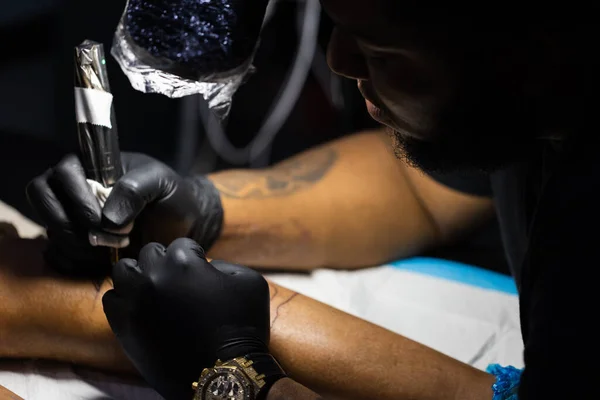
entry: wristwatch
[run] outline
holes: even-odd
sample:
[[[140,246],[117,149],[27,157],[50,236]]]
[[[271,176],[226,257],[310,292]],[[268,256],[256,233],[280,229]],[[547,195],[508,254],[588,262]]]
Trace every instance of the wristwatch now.
[[[225,362],[217,361],[214,367],[204,369],[198,381],[193,383],[192,387],[195,392],[193,400],[261,400],[265,398],[268,391],[273,384],[280,379],[287,376],[274,357],[267,353],[254,353]]]

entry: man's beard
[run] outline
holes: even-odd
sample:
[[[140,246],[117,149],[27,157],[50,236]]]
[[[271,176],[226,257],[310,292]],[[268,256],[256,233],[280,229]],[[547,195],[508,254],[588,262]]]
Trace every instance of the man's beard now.
[[[450,173],[489,173],[499,169],[511,163],[525,159],[535,145],[535,140],[528,136],[521,140],[507,138],[503,140],[488,137],[483,133],[477,137],[458,137],[449,133],[441,136],[441,140],[433,142],[419,140],[389,129],[388,133],[392,136],[394,143],[394,150],[397,157],[412,166],[429,173],[445,174]]]
[[[440,110],[431,127],[430,137],[435,138],[430,141],[420,140],[397,131],[392,131],[396,155],[410,164],[426,172],[437,173],[476,173],[480,172],[489,173],[506,166],[511,163],[521,161],[529,157],[539,142],[539,126],[537,126],[530,110],[524,107],[514,93],[492,88],[484,96],[479,93],[470,94],[468,85],[464,91],[465,96],[456,98]]]

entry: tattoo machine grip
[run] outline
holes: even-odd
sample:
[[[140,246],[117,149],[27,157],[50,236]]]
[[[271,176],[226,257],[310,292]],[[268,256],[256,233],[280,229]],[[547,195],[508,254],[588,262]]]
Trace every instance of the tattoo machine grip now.
[[[113,102],[113,97],[110,91],[103,44],[87,40],[75,48],[75,102],[80,158],[84,168],[88,182],[102,206],[110,193],[110,189],[123,174]],[[112,258],[113,262],[118,260],[117,250],[113,249]]]

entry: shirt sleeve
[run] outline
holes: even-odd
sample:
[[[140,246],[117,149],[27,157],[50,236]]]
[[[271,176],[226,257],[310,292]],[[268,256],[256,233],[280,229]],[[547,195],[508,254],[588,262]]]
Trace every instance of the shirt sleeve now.
[[[595,280],[600,262],[599,244],[600,210],[598,206],[598,195],[600,188],[600,164],[594,154],[582,157],[568,166],[568,170],[562,171],[550,179],[543,190],[531,232],[527,262],[523,270],[520,304],[521,322],[525,347],[524,357],[525,365],[519,390],[519,400],[572,399],[589,399],[598,397],[598,377],[600,373],[600,330],[595,326],[600,306],[599,281]]]
[[[467,194],[477,196],[492,197],[492,191],[490,177],[488,174],[480,173],[450,173],[446,174],[436,173],[428,173],[428,175],[441,184],[457,191]]]

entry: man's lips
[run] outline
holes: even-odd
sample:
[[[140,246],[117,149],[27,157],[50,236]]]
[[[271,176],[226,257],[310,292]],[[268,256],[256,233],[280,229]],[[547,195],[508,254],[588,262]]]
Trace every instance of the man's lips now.
[[[377,107],[378,102],[372,98],[375,96],[371,96],[370,91],[365,85],[363,81],[359,80],[358,82],[357,80],[357,86],[360,92],[364,99],[378,108],[382,108],[378,106]]]
[[[367,110],[371,117],[378,121],[383,123],[384,120],[386,120],[386,116],[382,110],[382,109],[377,106],[369,100],[365,99]]]
[[[358,87],[359,91],[365,100],[368,111],[372,118],[373,118],[379,122],[386,123],[383,121],[389,121],[389,118],[375,100],[367,93],[368,89],[364,85],[363,81],[358,81]]]

